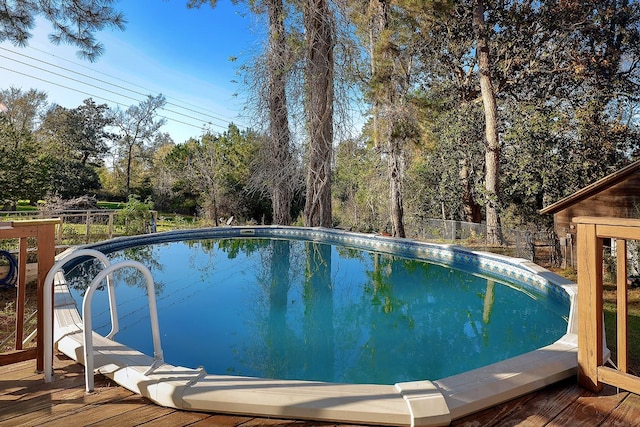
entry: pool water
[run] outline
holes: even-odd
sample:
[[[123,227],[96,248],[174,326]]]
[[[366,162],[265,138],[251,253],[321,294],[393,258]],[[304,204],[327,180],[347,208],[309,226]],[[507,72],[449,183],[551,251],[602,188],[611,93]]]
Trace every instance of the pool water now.
[[[112,262],[123,259],[136,259],[150,268],[155,281],[162,346],[166,363],[189,367],[203,366],[209,374],[254,376],[268,378],[316,380],[340,383],[389,384],[420,379],[435,380],[510,358],[550,344],[566,333],[569,307],[566,303],[487,276],[393,255],[308,241],[251,238],[186,241],[145,245],[108,254]],[[126,269],[115,273],[120,329],[115,340],[150,355],[153,351],[145,282],[138,272]],[[105,291],[96,293],[93,305],[95,330],[105,335],[110,329],[107,296]],[[73,294],[80,308],[83,290],[90,282],[89,266],[82,264],[66,274]]]

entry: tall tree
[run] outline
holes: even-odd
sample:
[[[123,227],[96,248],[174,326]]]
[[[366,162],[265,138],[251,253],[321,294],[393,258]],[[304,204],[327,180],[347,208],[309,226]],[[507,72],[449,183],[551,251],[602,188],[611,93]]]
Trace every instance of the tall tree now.
[[[100,166],[104,161],[104,157],[109,151],[109,144],[116,136],[106,130],[113,120],[110,114],[107,104],[98,105],[90,98],[83,101],[82,105],[74,109],[69,109],[56,105],[48,111],[38,133],[48,147],[48,150],[60,155],[65,154],[79,162],[83,167],[89,165]]]
[[[97,172],[97,168],[103,164],[105,155],[108,151],[107,142],[113,140],[113,135],[105,130],[111,123],[107,104],[97,105],[92,99],[87,99],[78,108],[70,109],[55,105],[50,108],[36,134],[40,147],[40,157],[43,162],[41,175],[48,176],[46,188],[48,193],[64,198],[71,198],[81,196],[101,188]]]
[[[288,63],[286,32],[284,23],[285,15],[282,0],[266,0],[269,22],[269,44],[267,56],[268,90],[269,132],[270,148],[269,152],[274,155],[268,157],[273,160],[269,168],[272,172],[271,194],[273,218],[273,223],[287,225],[291,224],[291,209],[293,197],[291,138],[289,126],[286,87]]]
[[[387,164],[388,199],[390,230],[394,236],[402,237],[406,236],[404,212],[405,195],[404,188],[406,175],[408,156],[412,144],[418,143],[422,138],[422,131],[418,117],[418,109],[414,101],[417,84],[416,64],[417,48],[429,42],[425,38],[431,34],[420,27],[432,20],[435,8],[442,7],[437,0],[418,2],[407,0],[358,0],[350,2],[349,14],[366,49],[369,61],[369,70],[364,89],[365,95],[371,106],[371,136],[375,148]]]
[[[369,91],[372,103],[373,123],[373,137],[376,148],[382,152],[387,161],[389,188],[389,201],[392,236],[405,237],[403,189],[405,170],[404,143],[417,134],[407,97],[412,70],[413,56],[410,47],[402,44],[406,32],[398,28],[401,24],[401,20],[392,18],[393,9],[400,10],[392,7],[390,0],[369,0],[370,25],[369,42],[371,74],[371,81]]]
[[[26,46],[31,35],[31,31],[35,25],[36,18],[41,16],[50,22],[55,30],[49,36],[49,40],[55,44],[64,43],[74,45],[80,48],[78,55],[92,61],[102,54],[104,47],[94,38],[94,33],[108,27],[114,27],[124,30],[125,17],[111,6],[115,1],[111,0],[3,0],[0,3],[0,42],[7,41],[19,46]]]
[[[33,89],[26,91],[12,87],[11,88],[0,91],[0,102],[3,107],[0,111],[0,203],[9,208],[14,209],[17,202],[20,198],[36,200],[45,194],[50,179],[39,179],[48,174],[49,170],[46,164],[40,161],[39,148],[34,133],[37,129],[47,105],[47,95],[43,92]]]
[[[503,241],[498,205],[500,201],[499,186],[500,144],[498,133],[498,113],[496,97],[496,91],[493,84],[492,73],[493,66],[489,48],[489,38],[487,26],[485,20],[485,0],[473,0],[473,21],[476,40],[476,53],[478,61],[478,75],[485,116],[485,182],[486,198],[485,211],[487,230],[487,240],[489,244],[500,245]]]
[[[8,89],[4,89],[0,91],[0,101],[4,106],[2,115],[15,131],[20,132],[34,132],[40,124],[48,104],[47,99],[47,94],[34,88],[27,91],[12,86]],[[13,144],[16,149],[20,143],[20,141],[14,139]]]
[[[36,187],[34,183],[34,177],[36,173],[36,166],[33,161],[38,156],[34,137],[32,132],[28,130],[18,131],[5,114],[0,112],[0,208],[14,211],[18,199],[30,199],[32,190]]]
[[[291,210],[297,184],[296,173],[293,155],[292,139],[289,124],[289,115],[287,85],[292,64],[287,31],[285,23],[288,12],[286,3],[281,0],[246,0],[252,11],[258,15],[266,12],[268,24],[268,42],[264,57],[256,57],[253,70],[256,75],[250,88],[256,96],[252,97],[261,116],[265,110],[268,131],[260,167],[255,169],[254,186],[261,192],[268,192],[271,198],[273,223],[287,225],[291,223]],[[217,0],[189,0],[187,7],[198,7],[206,3],[213,7],[217,4]]]
[[[109,151],[109,145],[115,139],[115,135],[106,130],[112,124],[113,119],[109,113],[108,104],[97,104],[90,98],[83,101],[82,105],[76,108],[74,114],[78,116],[80,124],[80,128],[77,135],[76,150],[80,158],[80,162],[84,165],[91,164],[100,165],[104,162],[104,157]]]
[[[333,138],[334,64],[334,42],[333,13],[327,0],[305,0],[302,7],[304,22],[306,47],[305,82],[306,99],[305,103],[309,140],[307,148],[307,161],[306,196],[304,212],[305,225],[330,227],[332,223],[331,194],[331,167]]]
[[[117,131],[118,135],[117,142],[120,154],[120,158],[124,161],[125,167],[125,189],[124,193],[128,198],[131,189],[132,167],[134,158],[143,156],[147,147],[154,143],[161,127],[165,122],[165,118],[158,118],[157,111],[165,105],[166,101],[163,95],[160,94],[154,97],[149,95],[146,100],[141,101],[138,105],[130,106],[126,111],[116,110],[113,113],[113,125]]]
[[[498,29],[493,36],[495,59],[494,76],[501,104],[500,113],[506,117],[502,132],[503,148],[510,151],[502,160],[502,177],[508,185],[502,185],[503,206],[534,222],[537,210],[616,170],[637,156],[640,141],[632,117],[640,81],[640,2],[596,0],[588,2],[544,2],[539,5],[526,2],[510,2],[492,10],[488,15],[491,27]]]

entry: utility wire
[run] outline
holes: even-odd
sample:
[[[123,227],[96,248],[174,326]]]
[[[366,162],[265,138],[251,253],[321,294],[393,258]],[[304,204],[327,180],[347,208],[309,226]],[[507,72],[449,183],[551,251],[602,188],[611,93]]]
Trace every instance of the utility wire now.
[[[18,74],[31,78],[69,90],[112,103],[126,108],[128,106],[120,102],[98,95],[93,94],[74,88],[67,86],[25,73],[14,70],[6,67],[0,66],[0,70],[1,69]],[[202,130],[203,127],[192,123],[189,123],[170,117],[159,115],[161,118]],[[224,126],[212,123],[207,123],[221,128],[226,129]]]
[[[30,60],[45,64],[65,71],[71,73],[94,80],[98,82],[140,95],[145,97],[149,94],[137,91],[105,80],[99,79],[93,76],[86,74],[48,62],[10,49],[5,48],[0,46],[0,50],[1,50],[30,59]],[[190,108],[171,102],[167,102],[167,105],[171,105],[175,107],[201,115],[212,119],[221,121],[228,124],[232,121],[212,115],[203,111]],[[16,60],[12,58],[0,55],[4,58],[16,61],[25,65],[30,66],[58,75],[50,71]],[[71,79],[71,78],[60,74],[61,77]],[[134,85],[129,82],[124,82],[130,85]],[[108,89],[100,88],[102,90],[109,91]],[[71,61],[72,64],[80,65]],[[107,75],[112,78],[116,78],[115,77]],[[117,94],[124,97],[125,95]]]
[[[148,92],[157,92],[156,90],[150,89],[138,84],[124,80],[120,78],[98,70],[95,70],[81,63],[75,62],[69,59],[55,55],[49,52],[37,48],[32,46],[27,46],[27,48],[66,62],[74,65],[88,70],[94,73],[102,75],[131,86],[137,87],[144,90]],[[176,100],[181,103],[198,109],[202,109],[201,107],[183,100]],[[237,123],[234,118],[221,114],[217,114],[229,122]],[[243,127],[248,127],[243,124],[240,125]],[[132,91],[132,89],[127,89]],[[116,85],[111,83],[109,84]]]
[[[56,76],[76,82],[82,84],[125,98],[132,100],[138,103],[141,102],[140,100],[131,96],[102,87],[71,77],[40,67],[0,54],[0,58],[7,59],[32,68],[52,74]],[[202,121],[202,119],[183,113],[170,109],[162,108],[162,110],[184,117],[198,121]]]

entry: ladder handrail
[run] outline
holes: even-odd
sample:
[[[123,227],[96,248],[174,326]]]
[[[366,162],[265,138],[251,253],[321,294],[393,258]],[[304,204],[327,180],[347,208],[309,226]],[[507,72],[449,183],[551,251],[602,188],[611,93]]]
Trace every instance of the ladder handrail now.
[[[44,381],[50,383],[53,379],[53,287],[55,275],[71,260],[80,257],[94,257],[101,261],[105,268],[109,267],[111,263],[104,253],[93,249],[79,249],[59,259],[52,267],[49,271],[44,281],[43,300],[43,359]],[[119,330],[118,320],[114,287],[112,282],[110,274],[107,278],[107,284],[111,314],[111,320],[112,328],[107,337],[112,338]]]
[[[83,299],[82,310],[84,341],[85,376],[86,390],[88,393],[93,391],[94,383],[93,337],[91,313],[91,301],[95,291],[102,281],[114,271],[123,268],[130,267],[138,269],[145,277],[147,284],[147,290],[154,350],[154,361],[152,367],[147,373],[163,362],[163,353],[161,348],[159,326],[157,315],[157,309],[155,297],[155,287],[151,273],[147,267],[138,261],[130,260],[125,260],[110,265],[100,272],[93,280],[86,292]]]

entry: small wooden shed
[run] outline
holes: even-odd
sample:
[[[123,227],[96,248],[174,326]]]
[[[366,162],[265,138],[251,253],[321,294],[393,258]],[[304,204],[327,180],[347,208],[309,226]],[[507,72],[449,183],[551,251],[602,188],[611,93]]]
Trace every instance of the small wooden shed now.
[[[596,216],[607,217],[636,218],[640,217],[640,159],[605,177],[546,207],[539,212],[543,214],[554,214],[554,229],[559,238],[563,257],[563,265],[575,265],[576,254],[575,239],[576,228],[571,219],[578,216]]]

